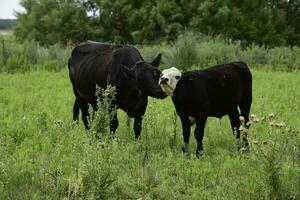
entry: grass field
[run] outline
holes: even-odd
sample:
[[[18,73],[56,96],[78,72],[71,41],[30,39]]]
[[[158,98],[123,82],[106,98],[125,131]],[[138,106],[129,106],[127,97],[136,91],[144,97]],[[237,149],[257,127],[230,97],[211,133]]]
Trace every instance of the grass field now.
[[[253,71],[253,101],[251,113],[255,115],[248,134],[251,146],[250,152],[240,153],[230,127],[228,118],[224,117],[220,122],[214,118],[209,118],[204,135],[204,154],[199,160],[195,156],[195,139],[191,133],[190,155],[183,155],[181,151],[182,141],[181,127],[170,98],[163,100],[155,100],[151,98],[143,123],[142,140],[135,140],[132,125],[122,111],[118,111],[120,124],[114,140],[110,142],[107,136],[97,141],[91,132],[85,131],[81,120],[78,127],[72,123],[72,110],[74,98],[66,70],[59,72],[40,71],[11,74],[0,74],[0,199],[300,199],[300,135],[298,131],[300,127],[300,73]]]

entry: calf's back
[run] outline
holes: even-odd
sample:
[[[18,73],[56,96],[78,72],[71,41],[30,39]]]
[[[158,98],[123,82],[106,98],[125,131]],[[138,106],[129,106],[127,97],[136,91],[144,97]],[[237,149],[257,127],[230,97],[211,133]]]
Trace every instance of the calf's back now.
[[[174,94],[173,101],[176,107],[177,112],[195,117],[202,115],[217,117],[221,117],[230,113],[234,109],[235,109],[245,101],[252,99],[252,75],[247,65],[242,62],[235,62],[226,64],[219,65],[203,70],[183,73],[181,79],[175,89]]]

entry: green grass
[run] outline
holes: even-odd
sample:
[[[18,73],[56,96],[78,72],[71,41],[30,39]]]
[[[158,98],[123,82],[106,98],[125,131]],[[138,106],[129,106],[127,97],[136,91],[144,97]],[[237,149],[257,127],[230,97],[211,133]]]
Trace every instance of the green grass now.
[[[259,119],[275,112],[275,122],[285,122],[285,128],[274,128],[269,125],[272,119],[251,125],[249,139],[252,146],[250,152],[243,154],[238,152],[236,142],[231,132],[228,118],[224,117],[220,122],[214,118],[209,118],[205,131],[204,142],[204,155],[198,160],[195,156],[195,139],[191,133],[190,157],[181,153],[182,137],[180,119],[174,120],[174,108],[170,98],[163,100],[150,99],[142,129],[142,139],[138,141],[134,139],[132,122],[127,126],[127,118],[123,111],[118,111],[120,124],[114,140],[110,141],[105,137],[100,141],[95,139],[92,133],[85,131],[81,120],[79,126],[72,125],[72,110],[74,98],[67,71],[57,72],[38,71],[21,74],[0,74],[0,199],[163,199],[300,199],[300,134],[285,130],[289,127],[300,128],[300,73],[253,71],[253,105],[251,111]],[[174,125],[177,129],[174,134]]]

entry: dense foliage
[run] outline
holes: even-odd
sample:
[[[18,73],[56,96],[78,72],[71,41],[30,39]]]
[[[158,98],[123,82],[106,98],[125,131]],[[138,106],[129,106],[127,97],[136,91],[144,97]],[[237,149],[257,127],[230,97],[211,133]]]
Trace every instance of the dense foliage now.
[[[261,45],[275,46],[282,45],[300,45],[300,2],[297,0],[269,0],[265,1],[257,0],[248,0],[244,1],[234,0],[156,0],[152,1],[144,0],[69,0],[65,1],[51,0],[21,0],[21,5],[25,8],[25,13],[17,13],[18,24],[15,30],[17,37],[21,40],[27,39],[32,40],[36,40],[43,44],[54,44],[59,42],[66,45],[69,41],[75,43],[89,39],[99,41],[109,41],[129,43],[149,43],[174,40],[182,30],[191,29],[202,33],[216,35],[223,35],[226,39],[241,40],[243,44],[248,44],[255,43]]]

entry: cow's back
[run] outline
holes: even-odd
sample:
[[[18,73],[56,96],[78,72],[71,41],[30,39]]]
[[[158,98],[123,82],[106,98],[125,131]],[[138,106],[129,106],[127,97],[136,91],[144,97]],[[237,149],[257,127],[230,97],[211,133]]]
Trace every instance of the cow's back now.
[[[74,48],[68,64],[69,72],[70,79],[73,85],[75,92],[84,99],[93,98],[94,93],[96,84],[104,88],[106,87],[107,74],[112,62],[112,56],[114,51],[122,46],[93,42],[88,42],[81,44]]]
[[[128,46],[121,48],[114,51],[113,55],[111,68],[109,69],[107,79],[107,85],[115,86],[117,91],[116,96],[116,100],[117,106],[127,112],[127,114],[131,117],[135,115],[143,115],[145,111],[147,103],[147,96],[142,93],[137,84],[135,79],[133,79],[124,74],[124,72],[121,72],[121,67],[125,67],[129,69],[133,68],[138,61],[143,61],[143,58],[136,48]]]

